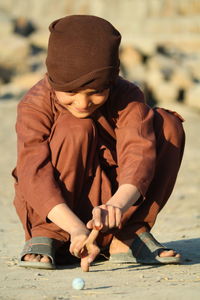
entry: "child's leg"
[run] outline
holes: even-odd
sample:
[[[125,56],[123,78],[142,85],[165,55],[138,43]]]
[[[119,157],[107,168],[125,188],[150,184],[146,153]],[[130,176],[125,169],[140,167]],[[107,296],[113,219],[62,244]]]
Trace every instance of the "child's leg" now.
[[[146,195],[146,199],[142,202],[138,203],[138,206],[134,206],[129,209],[124,220],[125,223],[123,228],[115,234],[116,240],[127,241],[128,246],[132,243],[134,234],[139,234],[146,231],[150,231],[156,220],[156,218],[159,212],[164,206],[170,196],[173,189],[181,162],[184,148],[185,136],[180,119],[172,114],[162,109],[155,109],[155,132],[157,140],[157,163],[154,177],[148,190]],[[117,252],[116,249],[120,247],[120,243],[116,244],[113,239],[111,252]],[[163,255],[175,255],[173,252],[163,253]]]
[[[85,223],[91,218],[91,212],[94,206],[101,204],[101,176],[102,176],[100,167],[98,161],[97,136],[96,130],[92,120],[90,119],[80,119],[76,118],[67,111],[59,116],[52,129],[52,132],[50,138],[50,148],[53,166],[55,167],[55,177],[60,187],[67,204]],[[34,237],[46,237],[65,242],[69,241],[69,234],[58,227],[54,223],[42,220],[40,216],[34,211],[28,203],[27,199],[24,199],[18,195],[15,200],[15,205],[25,230],[26,241]]]

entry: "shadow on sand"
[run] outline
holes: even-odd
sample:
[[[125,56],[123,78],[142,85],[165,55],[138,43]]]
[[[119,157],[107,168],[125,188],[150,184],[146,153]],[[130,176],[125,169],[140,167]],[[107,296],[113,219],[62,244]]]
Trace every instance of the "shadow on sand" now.
[[[186,239],[174,241],[163,243],[163,245],[167,248],[176,250],[177,252],[181,254],[183,259],[182,261],[182,265],[187,265],[200,264],[200,238],[194,238],[192,239]],[[140,265],[142,264],[112,264],[110,268],[106,270],[107,271],[113,271],[125,269],[129,270],[134,269],[138,270],[139,269],[151,269],[160,267],[164,266],[162,264],[150,265],[146,264]],[[61,270],[66,269],[71,269],[80,267],[80,264],[76,262],[75,264],[66,265],[60,266],[57,268]],[[100,266],[104,264],[106,263],[110,264],[108,260],[102,258],[102,260],[99,260],[93,264],[97,266]],[[106,269],[95,269],[90,269],[91,272],[100,272],[105,271],[105,270]]]
[[[168,248],[174,249],[182,255],[183,259],[183,264],[187,264],[191,265],[196,264],[200,264],[200,238],[195,238],[191,239],[185,239],[174,241],[163,243],[165,247],[166,246]]]

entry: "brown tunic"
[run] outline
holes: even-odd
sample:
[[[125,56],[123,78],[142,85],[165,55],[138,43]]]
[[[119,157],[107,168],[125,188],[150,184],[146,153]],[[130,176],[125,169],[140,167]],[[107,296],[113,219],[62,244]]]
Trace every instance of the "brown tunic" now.
[[[17,166],[13,173],[16,179],[16,190],[15,205],[25,230],[27,240],[32,236],[44,235],[62,240],[68,240],[69,235],[46,219],[49,212],[55,205],[66,202],[77,215],[86,223],[91,217],[92,207],[107,202],[119,185],[128,183],[136,186],[142,195],[137,204],[130,208],[124,216],[122,229],[115,233],[120,238],[129,237],[141,227],[152,227],[158,213],[169,197],[173,188],[182,157],[184,145],[184,134],[181,123],[181,117],[174,113],[161,109],[154,110],[144,103],[144,96],[137,86],[120,78],[111,89],[110,95],[106,103],[87,119],[79,119],[75,117],[58,103],[53,90],[45,77],[31,89],[18,105],[18,114],[16,127],[18,139],[18,155]]]

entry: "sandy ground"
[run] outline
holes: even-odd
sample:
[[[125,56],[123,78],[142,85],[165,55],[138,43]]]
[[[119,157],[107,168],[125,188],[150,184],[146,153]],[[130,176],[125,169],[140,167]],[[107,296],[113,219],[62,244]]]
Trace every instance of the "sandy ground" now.
[[[153,231],[155,237],[169,247],[173,247],[181,252],[183,256],[183,264],[179,265],[153,266],[131,265],[112,265],[107,262],[100,262],[92,266],[90,273],[83,273],[78,266],[70,266],[53,271],[21,268],[17,266],[17,258],[23,245],[23,232],[12,205],[13,195],[12,179],[10,173],[15,164],[16,156],[16,139],[14,129],[16,110],[16,102],[0,102],[0,210],[1,214],[0,223],[0,299],[11,300],[23,300],[27,299],[34,300],[101,299],[135,299],[162,300],[170,299],[195,300],[200,299],[200,214],[199,197],[200,175],[200,161],[199,157],[200,141],[199,135],[200,127],[200,115],[187,107],[179,105],[173,107],[186,118],[185,126],[187,141],[184,159],[174,192],[166,206],[159,216]],[[80,291],[72,290],[71,285],[72,279],[76,277],[83,277],[86,283],[85,289]]]

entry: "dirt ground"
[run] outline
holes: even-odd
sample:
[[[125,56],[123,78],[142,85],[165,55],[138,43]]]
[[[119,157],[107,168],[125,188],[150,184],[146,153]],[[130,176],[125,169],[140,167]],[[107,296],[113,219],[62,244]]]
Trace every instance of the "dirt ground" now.
[[[200,169],[200,158],[199,154],[200,144],[200,114],[185,106],[176,104],[170,106],[181,114],[187,120],[184,124],[187,137],[186,148],[184,158],[175,189],[168,203],[159,216],[153,231],[156,238],[167,246],[172,247],[181,252],[183,256],[183,264],[179,265],[154,266],[109,264],[109,262],[100,262],[92,266],[89,273],[83,273],[78,265],[58,269],[53,271],[21,268],[17,266],[17,258],[23,245],[23,232],[12,204],[13,196],[13,185],[10,173],[15,164],[16,158],[16,140],[14,128],[17,102],[13,101],[0,102],[0,210],[1,214],[0,221],[0,300],[44,300],[91,299],[126,299],[171,300],[177,299],[186,300],[200,300],[200,207],[199,203]],[[86,281],[85,290],[77,291],[72,289],[71,282],[76,277],[81,277]],[[163,107],[170,108],[169,104]]]

